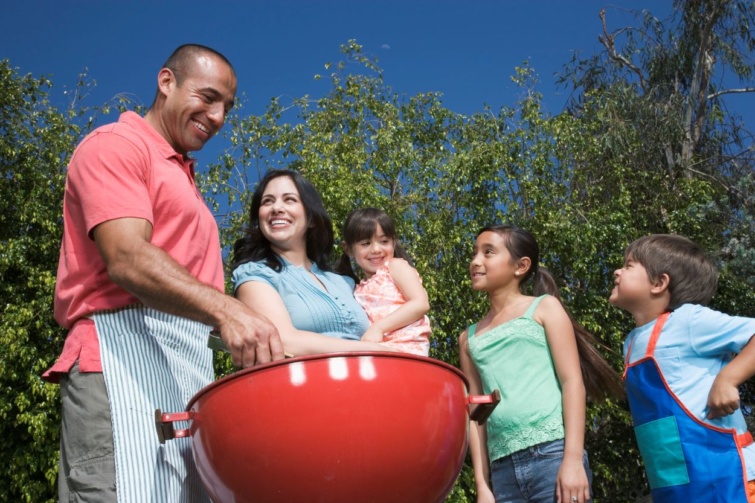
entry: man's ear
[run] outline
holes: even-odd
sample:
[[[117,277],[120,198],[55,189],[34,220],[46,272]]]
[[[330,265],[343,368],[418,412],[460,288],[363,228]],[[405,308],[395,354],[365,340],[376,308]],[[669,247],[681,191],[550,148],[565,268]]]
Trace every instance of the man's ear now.
[[[652,282],[651,293],[658,295],[668,291],[670,280],[668,274],[663,273]]]
[[[162,68],[158,74],[157,80],[158,88],[162,94],[167,96],[171,92],[172,88],[176,83],[176,79],[174,73],[170,69],[166,68]]]

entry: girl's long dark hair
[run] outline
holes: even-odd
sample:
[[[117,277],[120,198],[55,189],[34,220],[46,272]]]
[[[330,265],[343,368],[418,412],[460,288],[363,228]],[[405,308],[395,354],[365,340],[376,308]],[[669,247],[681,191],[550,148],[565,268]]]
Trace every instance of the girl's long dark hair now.
[[[334,234],[332,226],[332,222],[325,209],[320,195],[313,185],[297,171],[289,170],[271,170],[260,180],[253,194],[249,212],[249,225],[244,231],[244,235],[234,243],[231,265],[232,270],[240,265],[250,261],[263,262],[275,271],[280,271],[283,266],[283,262],[273,250],[270,243],[261,231],[259,224],[259,211],[264,191],[271,180],[283,176],[290,177],[297,189],[307,218],[306,249],[307,257],[322,270],[331,271],[330,256],[332,252],[334,243]]]
[[[374,234],[379,224],[386,237],[394,241],[394,257],[403,259],[411,264],[412,262],[410,258],[398,241],[398,237],[392,220],[385,211],[375,208],[367,208],[353,210],[347,217],[342,230],[342,238],[344,245],[348,248],[361,241],[370,239]],[[337,273],[351,277],[358,282],[359,280],[353,269],[349,255],[344,251],[334,268]]]
[[[575,333],[583,380],[588,398],[595,400],[601,400],[607,397],[620,397],[624,395],[623,387],[618,374],[596,349],[593,336],[576,321],[567,308],[563,306],[571,321]],[[549,294],[560,301],[559,291],[555,279],[547,269],[539,265],[539,247],[535,238],[531,233],[519,227],[511,225],[493,225],[483,228],[477,236],[487,231],[497,233],[503,237],[508,251],[514,261],[527,257],[531,260],[531,266],[520,282],[523,283],[531,278],[534,283],[534,296]]]

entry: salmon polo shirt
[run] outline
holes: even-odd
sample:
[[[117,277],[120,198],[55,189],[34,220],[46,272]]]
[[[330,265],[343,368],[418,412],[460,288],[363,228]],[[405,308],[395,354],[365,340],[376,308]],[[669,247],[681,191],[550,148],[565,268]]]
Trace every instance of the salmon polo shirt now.
[[[97,128],[84,139],[75,151],[69,165],[64,196],[63,217],[64,230],[58,267],[54,301],[54,316],[59,325],[70,329],[60,357],[43,377],[57,383],[61,373],[67,373],[78,359],[81,372],[102,372],[99,345],[93,321],[89,317],[93,312],[116,309],[139,303],[138,299],[109,279],[105,264],[92,237],[93,228],[104,222],[120,218],[138,218],[148,220],[152,226],[151,243],[163,250],[201,282],[223,291],[224,286],[222,261],[217,224],[196,186],[192,160],[177,153],[161,135],[140,116],[133,112],[124,112],[118,122]]]

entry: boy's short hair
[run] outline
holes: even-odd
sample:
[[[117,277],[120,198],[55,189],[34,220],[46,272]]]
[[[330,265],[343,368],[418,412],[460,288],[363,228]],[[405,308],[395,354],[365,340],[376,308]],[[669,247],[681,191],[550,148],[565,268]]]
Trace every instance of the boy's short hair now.
[[[702,248],[691,240],[683,236],[666,234],[655,234],[635,240],[625,250],[625,258],[630,258],[643,265],[647,271],[650,281],[655,281],[663,274],[668,274],[670,299],[667,309],[671,311],[686,303],[705,305],[709,303],[717,288],[718,270]]]

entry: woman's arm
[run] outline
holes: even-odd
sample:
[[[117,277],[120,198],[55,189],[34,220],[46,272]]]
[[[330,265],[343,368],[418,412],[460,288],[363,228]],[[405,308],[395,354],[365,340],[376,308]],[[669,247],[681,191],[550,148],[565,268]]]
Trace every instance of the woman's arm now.
[[[590,500],[589,482],[583,464],[586,398],[575,334],[571,320],[559,300],[549,295],[541,301],[535,312],[535,319],[543,325],[555,368],[562,390],[562,398],[565,439],[564,457],[557,478],[557,490],[561,502],[569,502],[574,495],[580,503]]]
[[[362,340],[378,342],[383,340],[383,335],[404,327],[420,319],[429,312],[430,307],[427,293],[422,284],[418,273],[409,263],[402,259],[393,259],[388,266],[389,272],[395,284],[406,300],[404,304],[387,316],[374,322],[362,337]]]
[[[469,449],[473,466],[478,503],[487,502],[493,503],[494,499],[489,480],[489,461],[488,457],[486,427],[472,421],[469,430]],[[469,383],[469,393],[475,395],[482,394],[481,379],[468,351],[468,334],[466,330],[460,335],[459,344],[460,366]]]
[[[265,283],[254,281],[248,281],[238,286],[236,290],[236,298],[257,312],[262,313],[274,324],[279,333],[285,352],[296,356],[345,351],[389,351],[390,349],[380,344],[374,343],[341,339],[312,332],[298,330],[294,326],[285,304],[276,290],[271,286]]]

